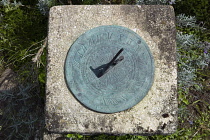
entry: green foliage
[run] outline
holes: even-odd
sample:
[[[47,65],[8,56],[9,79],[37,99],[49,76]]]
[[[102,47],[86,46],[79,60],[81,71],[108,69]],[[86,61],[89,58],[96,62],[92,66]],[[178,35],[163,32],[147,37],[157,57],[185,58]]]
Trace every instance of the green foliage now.
[[[39,0],[37,4],[38,7],[40,11],[43,15],[48,15],[49,11],[49,9],[53,6],[58,5],[61,3],[56,1],[58,0]]]
[[[136,0],[110,0],[110,4],[136,4]],[[102,0],[100,1],[102,2]],[[102,3],[102,4],[103,4],[104,3]]]
[[[66,136],[67,138],[71,138],[77,140],[75,139],[79,139],[83,138],[83,135],[75,134],[67,134]]]
[[[7,67],[9,65],[13,67],[17,70],[20,67],[25,63],[30,61],[37,51],[38,48],[40,44],[33,45],[36,43],[41,40],[46,36],[47,32],[47,19],[40,14],[38,10],[30,8],[24,7],[5,6],[1,5],[1,15],[3,15],[0,27],[0,52],[1,54],[0,59],[3,59]]]
[[[9,67],[13,69],[18,74],[16,81],[18,89],[12,90],[0,91],[0,99],[1,107],[0,111],[2,111],[0,122],[1,127],[0,131],[0,135],[2,139],[32,139],[36,136],[37,139],[41,134],[42,129],[44,125],[43,114],[43,105],[45,80],[45,70],[43,66],[45,64],[46,56],[46,49],[42,54],[40,62],[44,64],[38,69],[36,65],[32,60],[32,59],[36,54],[41,47],[42,41],[41,40],[46,37],[47,33],[47,18],[41,15],[38,9],[34,7],[26,5],[23,5],[17,2],[10,2],[7,0],[3,0],[0,4],[0,13],[1,17],[0,26],[0,65],[4,67]],[[26,1],[21,1],[26,4]],[[3,102],[3,109],[2,107]]]
[[[195,16],[197,20],[197,24],[198,23],[202,26],[206,28],[206,30],[202,32],[200,32],[200,31],[194,34],[198,35],[202,40],[209,41],[210,41],[210,8],[210,1],[208,0],[180,0],[182,1],[178,1],[174,7],[177,15],[178,14],[183,14],[188,15]]]
[[[163,4],[161,5],[168,4],[170,0],[137,0],[137,4],[141,4],[152,5],[160,5]]]
[[[82,0],[82,4],[86,5],[90,5],[99,4],[100,0]]]
[[[210,9],[209,4],[210,6],[210,1],[208,0],[179,0],[181,1],[177,1],[176,5],[174,5],[176,13],[178,14],[182,14],[183,13],[187,15],[197,16],[196,17],[198,21],[206,21],[206,26],[210,27],[210,18],[209,20],[210,15],[210,11],[209,11]]]
[[[1,0],[0,3],[0,5],[4,6],[6,9],[5,11],[7,12],[13,10],[17,9],[18,8],[20,7],[18,6],[22,6],[21,2],[16,2],[16,0],[12,3],[10,1],[6,0]]]
[[[22,139],[26,140],[31,139],[36,136],[36,138],[40,138],[42,136],[41,131],[43,131],[44,122],[43,118],[44,116],[44,112],[43,108],[44,104],[43,99],[41,99],[39,94],[40,92],[38,79],[37,81],[37,70],[35,65],[33,64],[28,63],[20,69],[18,73],[20,75],[14,75],[11,79],[7,79],[8,83],[12,83],[17,86],[13,88],[7,87],[10,89],[6,90],[1,90],[0,95],[0,100],[1,104],[0,108],[2,112],[0,122],[2,128],[0,130],[0,134],[1,138],[6,140],[7,139],[11,140],[16,139]]]
[[[209,29],[204,28],[197,24],[195,17],[191,16],[186,16],[183,14],[177,16],[177,50],[178,72],[178,88],[179,110],[179,124],[182,129],[178,130],[181,131],[181,137],[178,138],[193,139],[202,139],[208,136],[209,131],[208,126],[209,128],[210,123],[205,120],[209,120],[209,115],[204,114],[201,112],[206,112],[210,113],[209,108],[208,110],[209,103],[207,103],[209,100],[205,87],[203,87],[202,81],[205,81],[205,78],[210,78],[210,76],[203,74],[202,73],[207,70],[209,72],[208,68],[210,63],[210,55],[209,53],[210,47],[209,43],[205,42],[206,40],[209,41],[208,34],[200,35],[204,32]],[[196,91],[195,95],[191,94]],[[202,77],[201,75],[206,75]],[[194,112],[199,112],[198,114]]]
[[[136,0],[70,0],[72,1],[64,0],[38,0],[38,5],[37,3],[38,8],[41,12],[44,15],[48,15],[49,10],[52,6],[61,5],[67,5],[71,4],[76,5],[89,5],[106,4],[136,4]]]
[[[37,6],[35,5],[37,4],[39,0],[17,0],[20,1],[23,5],[31,7]]]
[[[178,83],[180,88],[186,93],[188,93],[190,87],[195,85],[199,86],[198,87],[202,85],[196,82],[203,79],[198,78],[197,72],[200,68],[201,69],[207,68],[210,62],[209,60],[210,56],[210,54],[205,52],[205,48],[208,48],[208,44],[201,42],[199,38],[192,34],[195,33],[188,30],[187,29],[201,30],[200,29],[200,27],[196,23],[195,17],[187,16],[183,14],[177,16],[177,30],[178,28],[177,37],[177,50],[178,70]],[[184,33],[181,31],[185,30],[185,32]]]
[[[183,28],[192,27],[190,28],[198,27],[198,28],[200,27],[196,24],[196,20],[195,16],[185,16],[185,14],[180,14],[176,16],[176,23],[178,27],[183,27],[181,28],[185,27]]]

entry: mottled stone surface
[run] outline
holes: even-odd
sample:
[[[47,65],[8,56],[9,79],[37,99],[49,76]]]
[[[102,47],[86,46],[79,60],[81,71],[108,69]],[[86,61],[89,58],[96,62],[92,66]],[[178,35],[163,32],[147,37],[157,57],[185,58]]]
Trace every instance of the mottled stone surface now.
[[[52,7],[50,11],[48,42],[48,60],[47,73],[46,96],[46,127],[48,131],[58,133],[71,133],[90,134],[103,133],[120,135],[118,134],[141,134],[145,135],[162,134],[169,134],[176,131],[177,123],[177,80],[176,57],[175,30],[175,17],[173,8],[170,6],[151,6],[147,5],[139,6],[135,5],[131,6],[119,5],[111,6],[113,5],[76,6],[72,5],[70,6],[60,6]],[[82,106],[73,96],[68,89],[64,77],[64,62],[69,48],[76,39],[82,34],[88,30],[101,25],[117,25],[126,27],[134,31],[144,39],[148,45],[154,57],[155,65],[155,71],[154,82],[146,97],[139,103],[130,109],[119,113],[109,114],[98,113],[90,110]]]

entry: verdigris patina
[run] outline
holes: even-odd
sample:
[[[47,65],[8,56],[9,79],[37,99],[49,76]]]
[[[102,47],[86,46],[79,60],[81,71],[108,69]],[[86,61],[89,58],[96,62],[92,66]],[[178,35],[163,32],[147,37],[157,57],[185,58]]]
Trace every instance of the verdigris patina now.
[[[85,106],[94,111],[106,113],[113,113],[122,111],[130,108],[137,104],[145,97],[152,85],[154,76],[154,60],[149,48],[145,41],[135,32],[125,27],[114,25],[109,25],[105,26],[100,26],[87,31],[78,38],[77,39],[70,48],[65,61],[65,76],[67,85],[76,99]]]

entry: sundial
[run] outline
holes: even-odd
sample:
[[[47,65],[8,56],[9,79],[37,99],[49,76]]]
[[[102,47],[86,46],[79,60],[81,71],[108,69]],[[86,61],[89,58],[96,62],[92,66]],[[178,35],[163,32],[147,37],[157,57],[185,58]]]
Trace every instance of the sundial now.
[[[83,105],[89,109],[97,112],[106,113],[113,113],[123,111],[132,107],[139,103],[147,94],[153,84],[154,72],[154,60],[149,48],[145,41],[135,32],[125,27],[114,25],[108,25],[104,26],[100,26],[89,30],[77,38],[75,42],[72,44],[66,57],[65,66],[65,77],[68,88],[77,100]]]

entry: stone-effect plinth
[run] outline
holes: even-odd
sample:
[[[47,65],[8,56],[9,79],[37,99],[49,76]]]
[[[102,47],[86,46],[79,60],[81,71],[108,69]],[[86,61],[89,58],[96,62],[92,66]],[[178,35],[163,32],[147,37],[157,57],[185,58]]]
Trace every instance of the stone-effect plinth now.
[[[90,134],[103,133],[120,135],[118,134],[140,134],[144,135],[161,134],[170,134],[176,131],[177,123],[177,95],[176,91],[177,85],[176,52],[175,35],[175,17],[173,9],[171,6],[151,6],[147,5],[139,6],[135,5],[131,6],[119,5],[114,6],[110,5],[78,6],[70,5],[72,6],[58,6],[51,8],[49,22],[48,47],[48,60],[47,73],[46,96],[46,127],[48,131],[56,133],[71,133]],[[90,110],[82,106],[73,96],[68,89],[64,77],[64,65],[66,56],[69,49],[73,42],[82,34],[88,30],[102,25],[117,25],[126,27],[132,30],[141,36],[147,43],[154,57],[155,67],[155,71],[154,82],[150,90],[144,99],[135,106],[128,110],[119,113],[109,114],[98,113]]]

